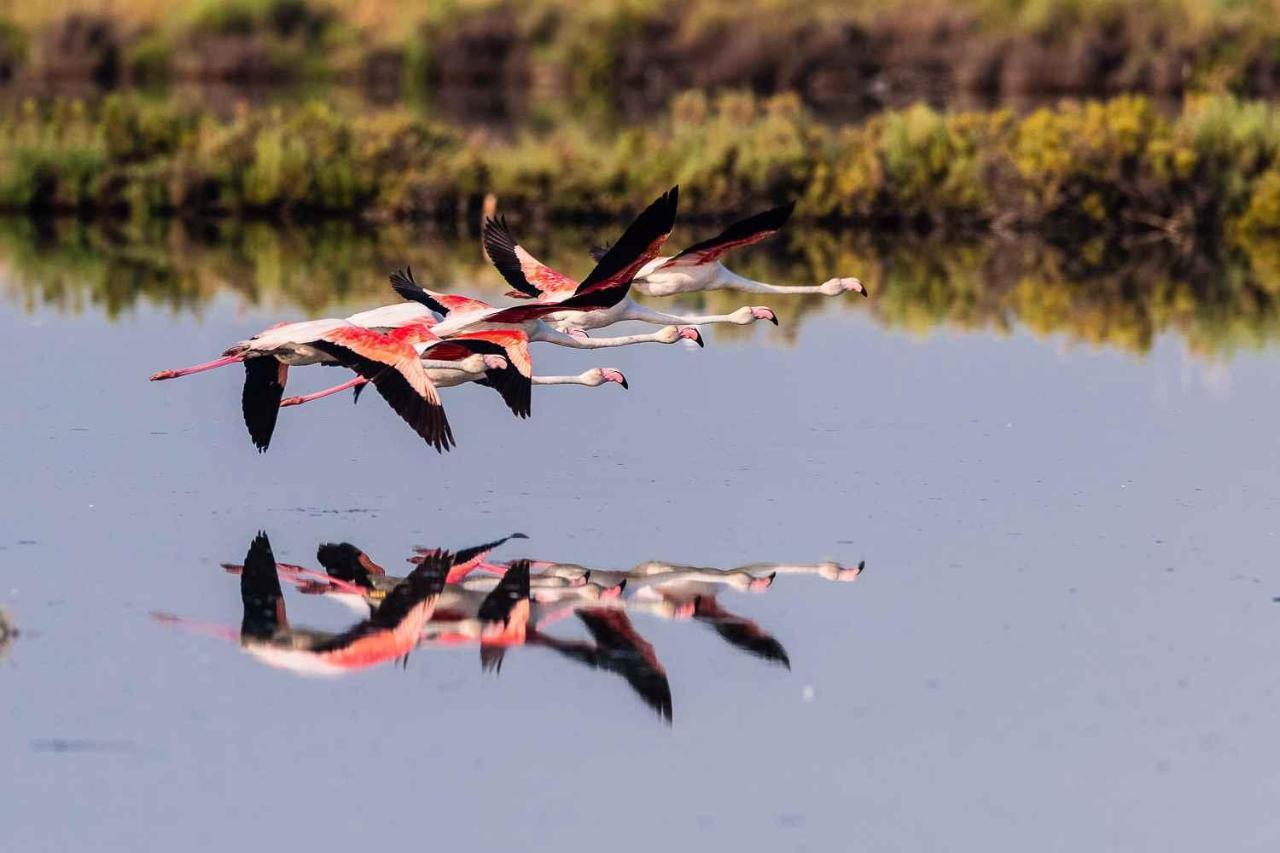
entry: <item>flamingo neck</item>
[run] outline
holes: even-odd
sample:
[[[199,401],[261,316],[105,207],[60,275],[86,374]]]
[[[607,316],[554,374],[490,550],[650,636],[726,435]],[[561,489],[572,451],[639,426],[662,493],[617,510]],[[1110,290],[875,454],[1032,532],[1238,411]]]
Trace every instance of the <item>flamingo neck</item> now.
[[[535,385],[596,385],[600,382],[592,382],[590,378],[590,372],[586,372],[576,375],[538,376],[532,377],[531,383]]]
[[[716,287],[756,293],[790,293],[794,294],[807,293],[818,293],[822,290],[819,285],[778,285],[757,281],[737,274],[721,264],[717,264],[714,278]]]

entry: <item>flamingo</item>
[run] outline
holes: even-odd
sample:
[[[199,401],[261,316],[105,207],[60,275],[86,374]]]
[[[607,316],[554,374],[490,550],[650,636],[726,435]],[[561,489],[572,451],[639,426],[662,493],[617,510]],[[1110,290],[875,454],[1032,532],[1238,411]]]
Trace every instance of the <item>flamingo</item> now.
[[[228,639],[238,639],[243,650],[267,665],[309,675],[333,675],[407,657],[436,609],[452,557],[442,552],[426,561],[390,590],[374,613],[340,634],[290,626],[279,581],[278,570],[266,533],[259,533],[252,543],[240,573],[243,616],[239,631],[189,622],[167,614],[152,614],[157,620]]]
[[[579,285],[572,279],[542,263],[517,243],[503,218],[485,220],[482,229],[482,240],[486,254],[513,289],[508,295],[526,299],[537,298],[535,305],[551,301],[561,301],[575,292]],[[601,328],[615,323],[629,320],[656,324],[701,324],[724,323],[747,325],[763,319],[778,325],[776,313],[768,306],[745,306],[727,314],[680,315],[653,310],[625,296],[614,304],[589,311],[557,312],[548,317],[552,325],[564,331]]]
[[[656,258],[640,269],[632,285],[641,294],[657,297],[704,291],[727,290],[763,294],[818,294],[833,296],[852,291],[869,297],[867,289],[857,278],[849,277],[832,278],[819,285],[774,285],[749,279],[732,272],[720,262],[720,258],[731,250],[760,242],[773,234],[785,224],[794,209],[794,202],[752,216],[734,223],[717,236],[690,246],[674,256]],[[603,247],[592,250],[593,256],[598,256],[607,250]]]
[[[384,334],[336,318],[277,325],[228,348],[220,359],[194,367],[160,372],[151,377],[153,381],[192,374],[239,361],[246,366],[241,408],[251,439],[260,452],[265,452],[270,444],[290,366],[314,364],[342,364],[374,384],[379,393],[419,436],[441,453],[455,444],[452,433],[434,385],[419,359],[413,344],[437,339],[426,324],[414,324],[394,329]]]

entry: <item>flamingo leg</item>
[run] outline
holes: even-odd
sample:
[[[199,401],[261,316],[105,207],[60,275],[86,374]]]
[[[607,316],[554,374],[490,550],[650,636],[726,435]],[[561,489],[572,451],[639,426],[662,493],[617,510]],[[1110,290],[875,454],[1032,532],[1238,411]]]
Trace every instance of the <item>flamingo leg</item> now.
[[[369,381],[359,375],[339,385],[306,395],[294,396],[281,400],[280,408],[299,405],[338,393],[347,389],[364,385]]]
[[[242,361],[243,357],[239,355],[221,357],[212,361],[199,364],[184,368],[158,371],[149,377],[150,381],[157,381],[170,379],[210,370],[230,364]]]
[[[149,614],[152,619],[158,623],[171,625],[189,633],[210,636],[231,641],[238,641],[240,637],[240,631],[234,627],[220,624],[186,619],[167,612],[154,611]]]

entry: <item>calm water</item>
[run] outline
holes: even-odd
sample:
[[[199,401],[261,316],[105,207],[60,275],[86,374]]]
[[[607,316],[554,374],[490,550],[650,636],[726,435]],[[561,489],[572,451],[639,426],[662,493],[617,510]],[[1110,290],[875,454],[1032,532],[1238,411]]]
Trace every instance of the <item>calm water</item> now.
[[[1036,250],[1009,274],[1006,249],[952,246],[896,255],[819,236],[743,263],[794,277],[864,274],[872,300],[771,300],[785,325],[710,337],[706,350],[650,346],[591,353],[535,348],[538,373],[572,373],[596,364],[624,369],[633,389],[539,388],[532,421],[515,421],[484,388],[445,391],[460,447],[443,458],[428,450],[371,395],[356,408],[345,395],[283,413],[269,454],[254,453],[240,420],[238,368],[154,385],[149,372],[202,360],[280,317],[380,303],[379,273],[401,250],[438,280],[479,270],[478,251],[428,235],[389,245],[280,235],[113,235],[3,228],[0,315],[8,402],[0,411],[0,452],[8,486],[0,518],[0,605],[20,631],[0,657],[0,839],[7,850],[220,850],[274,846],[321,850],[400,845],[642,850],[691,845],[757,850],[1272,850],[1280,840],[1274,706],[1280,695],[1280,581],[1274,574],[1280,501],[1280,376],[1267,283],[1227,269],[1200,280],[1149,258],[1096,272],[1046,263]],[[153,622],[153,610],[238,627],[239,585],[218,564],[241,561],[256,531],[268,531],[278,559],[314,567],[317,543],[350,540],[397,574],[415,545],[458,548],[518,530],[530,535],[496,553],[623,570],[649,559],[725,569],[758,562],[868,564],[853,584],[782,574],[765,594],[722,589],[717,601],[783,646],[791,668],[743,652],[698,619],[631,618],[666,670],[674,712],[668,727],[622,679],[539,647],[510,649],[499,675],[482,672],[474,647],[416,652],[408,662],[321,681],[267,668],[227,642]],[[284,590],[291,621],[337,631],[355,618],[330,602]],[[310,391],[333,377],[297,370],[290,387]],[[571,618],[547,630],[567,640],[587,637]]]

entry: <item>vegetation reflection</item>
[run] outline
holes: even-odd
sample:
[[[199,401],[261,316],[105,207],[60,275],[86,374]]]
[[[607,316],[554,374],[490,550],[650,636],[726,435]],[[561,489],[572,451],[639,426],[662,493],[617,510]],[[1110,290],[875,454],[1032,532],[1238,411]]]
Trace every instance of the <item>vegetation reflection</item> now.
[[[939,327],[1004,334],[1020,326],[1040,335],[1060,335],[1072,342],[1142,354],[1160,334],[1177,334],[1196,355],[1218,357],[1271,344],[1280,334],[1280,242],[1259,238],[1212,256],[1165,244],[1119,249],[1102,241],[1064,248],[1030,238],[989,238],[955,241],[899,236],[891,241],[798,227],[775,245],[743,252],[738,269],[747,276],[783,283],[820,281],[841,270],[858,274],[875,298],[851,302],[812,295],[773,300],[785,340],[794,342],[806,318],[820,311],[867,311],[882,326],[922,334]],[[370,229],[340,221],[293,226],[225,221],[204,225],[148,220],[111,224],[0,218],[0,286],[9,302],[27,310],[100,311],[112,319],[143,306],[197,314],[220,294],[229,294],[245,306],[310,316],[393,301],[385,274],[406,262],[433,287],[498,295],[507,288],[483,256],[476,238],[407,224]],[[575,274],[591,267],[585,248],[609,236],[608,229],[557,229],[527,241],[549,263]],[[691,295],[675,301],[696,310],[714,312],[735,308],[741,296],[724,292]],[[729,326],[709,330],[722,341],[751,331]],[[688,229],[674,240],[697,239],[705,229]]]

